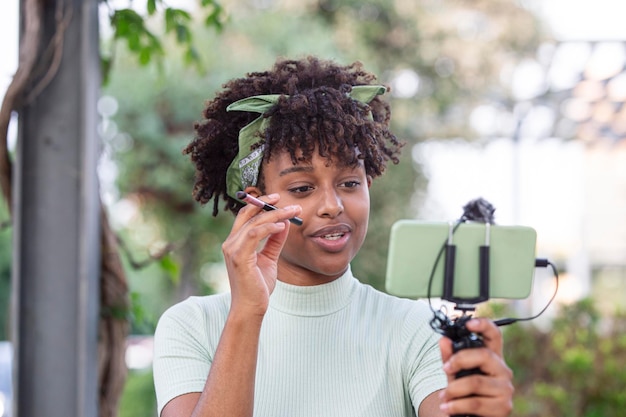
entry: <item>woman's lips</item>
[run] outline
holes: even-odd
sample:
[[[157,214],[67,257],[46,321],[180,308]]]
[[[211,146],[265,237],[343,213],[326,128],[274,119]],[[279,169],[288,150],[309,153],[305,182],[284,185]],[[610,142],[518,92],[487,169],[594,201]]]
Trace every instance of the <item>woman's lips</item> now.
[[[351,236],[351,228],[346,225],[337,225],[335,226],[330,226],[320,229],[313,234],[312,237],[313,242],[324,250],[331,252],[339,252],[345,247]]]

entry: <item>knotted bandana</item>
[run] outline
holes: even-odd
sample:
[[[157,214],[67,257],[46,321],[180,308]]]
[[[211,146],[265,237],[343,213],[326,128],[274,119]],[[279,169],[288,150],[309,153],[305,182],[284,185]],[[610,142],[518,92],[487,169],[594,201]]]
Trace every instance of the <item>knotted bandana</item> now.
[[[256,146],[262,139],[259,134],[269,126],[269,119],[262,116],[277,104],[281,96],[289,97],[283,94],[271,94],[254,96],[239,100],[229,105],[226,111],[243,111],[260,113],[261,115],[240,130],[238,139],[239,151],[227,170],[226,183],[228,195],[235,199],[237,191],[244,190],[248,187],[257,185],[260,167],[263,159],[265,145]],[[375,85],[353,86],[348,96],[365,104],[369,103],[373,98],[380,94],[384,94],[386,90],[385,86]]]

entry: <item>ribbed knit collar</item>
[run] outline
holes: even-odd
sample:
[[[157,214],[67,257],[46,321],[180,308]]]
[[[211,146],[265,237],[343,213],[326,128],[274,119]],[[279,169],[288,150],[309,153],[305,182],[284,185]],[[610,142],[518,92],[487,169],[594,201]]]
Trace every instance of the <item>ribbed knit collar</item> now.
[[[348,305],[356,287],[356,280],[352,275],[350,268],[340,277],[330,283],[313,286],[299,286],[277,281],[276,286],[270,298],[270,307],[287,314],[302,316],[322,316],[331,314],[340,310]]]

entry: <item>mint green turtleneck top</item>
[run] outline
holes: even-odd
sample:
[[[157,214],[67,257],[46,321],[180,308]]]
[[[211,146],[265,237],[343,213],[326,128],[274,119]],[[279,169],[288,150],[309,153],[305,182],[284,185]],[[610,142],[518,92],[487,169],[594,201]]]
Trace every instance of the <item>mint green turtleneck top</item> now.
[[[278,281],[262,324],[255,385],[254,417],[321,417],[414,416],[422,400],[430,394],[446,386],[438,344],[438,337],[428,325],[433,314],[424,302],[393,297],[359,282],[348,270],[343,276],[328,284],[305,287],[291,285]],[[166,403],[180,395],[203,390],[230,306],[230,293],[200,297],[191,297],[167,310],[160,319],[155,334],[154,362],[153,369],[159,416]]]

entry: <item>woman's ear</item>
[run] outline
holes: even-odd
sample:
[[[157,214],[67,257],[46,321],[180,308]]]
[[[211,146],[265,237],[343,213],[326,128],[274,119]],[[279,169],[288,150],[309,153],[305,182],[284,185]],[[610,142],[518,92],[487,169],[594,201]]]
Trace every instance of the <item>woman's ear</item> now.
[[[258,177],[255,185],[246,187],[245,192],[257,198],[265,194],[263,167],[266,163],[264,161],[259,169]]]
[[[368,175],[366,175],[367,186],[369,190],[370,187],[371,189],[372,181],[372,176]]]
[[[247,194],[251,195],[257,198],[261,196],[263,194],[259,188],[255,186],[249,186],[244,190]]]

